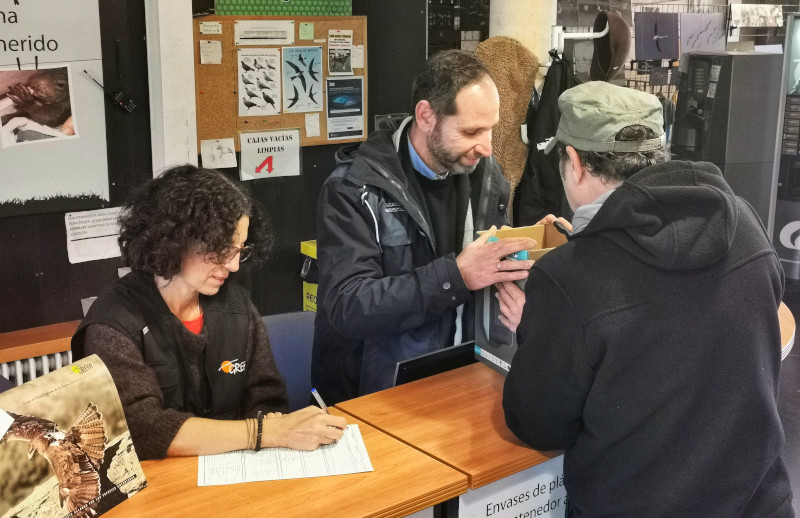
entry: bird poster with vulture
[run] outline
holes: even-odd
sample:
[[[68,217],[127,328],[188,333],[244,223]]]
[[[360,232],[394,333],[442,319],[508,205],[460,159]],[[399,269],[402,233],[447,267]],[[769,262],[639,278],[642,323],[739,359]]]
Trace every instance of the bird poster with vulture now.
[[[322,91],[322,47],[284,47],[282,51],[283,57],[283,104],[285,113],[294,113],[322,111],[323,96]]]
[[[133,445],[116,388],[109,372],[99,357],[93,355],[0,394],[0,517],[22,517],[85,518],[98,516],[131,497],[148,485]]]
[[[281,113],[280,48],[239,48],[238,53],[239,117],[276,115]]]

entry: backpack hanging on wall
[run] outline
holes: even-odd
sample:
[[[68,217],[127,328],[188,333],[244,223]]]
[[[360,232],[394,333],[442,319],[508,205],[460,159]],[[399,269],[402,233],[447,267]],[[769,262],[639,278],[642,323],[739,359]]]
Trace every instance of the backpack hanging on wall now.
[[[558,166],[559,157],[557,152],[553,152],[548,155],[544,155],[544,143],[556,133],[559,121],[558,98],[562,92],[580,83],[574,74],[572,64],[566,59],[559,57],[555,50],[550,50],[552,61],[543,85],[541,96],[533,95],[526,119],[529,143],[528,156],[523,175],[515,192],[513,221],[515,226],[533,225],[546,215],[551,213],[571,220],[572,213],[565,196]]]

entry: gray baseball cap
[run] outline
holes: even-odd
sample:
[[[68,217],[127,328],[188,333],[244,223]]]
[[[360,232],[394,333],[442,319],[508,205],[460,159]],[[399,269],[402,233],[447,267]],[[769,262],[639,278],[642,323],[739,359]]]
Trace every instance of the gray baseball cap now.
[[[581,151],[608,152],[634,152],[658,149],[666,145],[663,123],[662,105],[654,95],[634,89],[618,86],[602,81],[592,81],[575,86],[563,92],[558,99],[560,119],[556,135],[547,145],[544,151],[546,155],[553,150],[558,142],[572,146]],[[615,136],[621,129],[631,125],[641,125],[653,130],[658,137],[641,141],[616,141]]]

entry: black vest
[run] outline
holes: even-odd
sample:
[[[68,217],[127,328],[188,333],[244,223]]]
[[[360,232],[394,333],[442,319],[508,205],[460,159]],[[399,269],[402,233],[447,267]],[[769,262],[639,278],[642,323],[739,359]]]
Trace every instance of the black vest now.
[[[164,397],[164,406],[203,417],[222,419],[242,418],[240,406],[244,399],[246,386],[245,374],[247,367],[245,356],[249,330],[249,299],[243,287],[230,282],[224,284],[218,293],[210,297],[201,296],[204,315],[204,327],[208,340],[205,356],[205,373],[210,386],[211,401],[208,407],[200,402],[199,389],[187,374],[186,355],[183,346],[176,335],[175,318],[158,291],[152,275],[133,272],[107,286],[93,304],[72,339],[71,347],[75,361],[85,356],[83,344],[85,327],[96,323],[108,325],[131,339],[137,346],[145,362],[155,374]],[[245,370],[230,367],[227,362],[233,362]]]

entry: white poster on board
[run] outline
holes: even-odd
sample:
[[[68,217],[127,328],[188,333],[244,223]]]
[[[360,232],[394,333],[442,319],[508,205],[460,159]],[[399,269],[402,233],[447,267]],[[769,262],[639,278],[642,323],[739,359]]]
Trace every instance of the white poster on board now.
[[[322,47],[287,47],[282,49],[283,61],[283,90],[284,94],[283,105],[286,113],[294,113],[322,111],[323,96],[322,91]]]
[[[327,140],[337,140],[363,138],[365,134],[363,103],[364,94],[363,87],[363,76],[356,76],[352,77],[329,78],[326,85],[327,95]]]
[[[300,134],[299,129],[287,129],[285,130],[249,132],[240,134],[241,158],[240,163],[240,179],[244,181],[265,178],[287,176],[298,176],[300,172]]]
[[[50,212],[99,208],[108,205],[109,195],[104,92],[91,78],[103,79],[98,0],[71,0],[68,9],[63,9],[63,2],[52,0],[28,0],[17,3],[7,2],[0,17],[0,138],[2,145],[0,156],[0,217]]]
[[[240,100],[238,113],[240,117],[275,115],[281,113],[280,48],[241,48],[237,50],[239,95]]]

